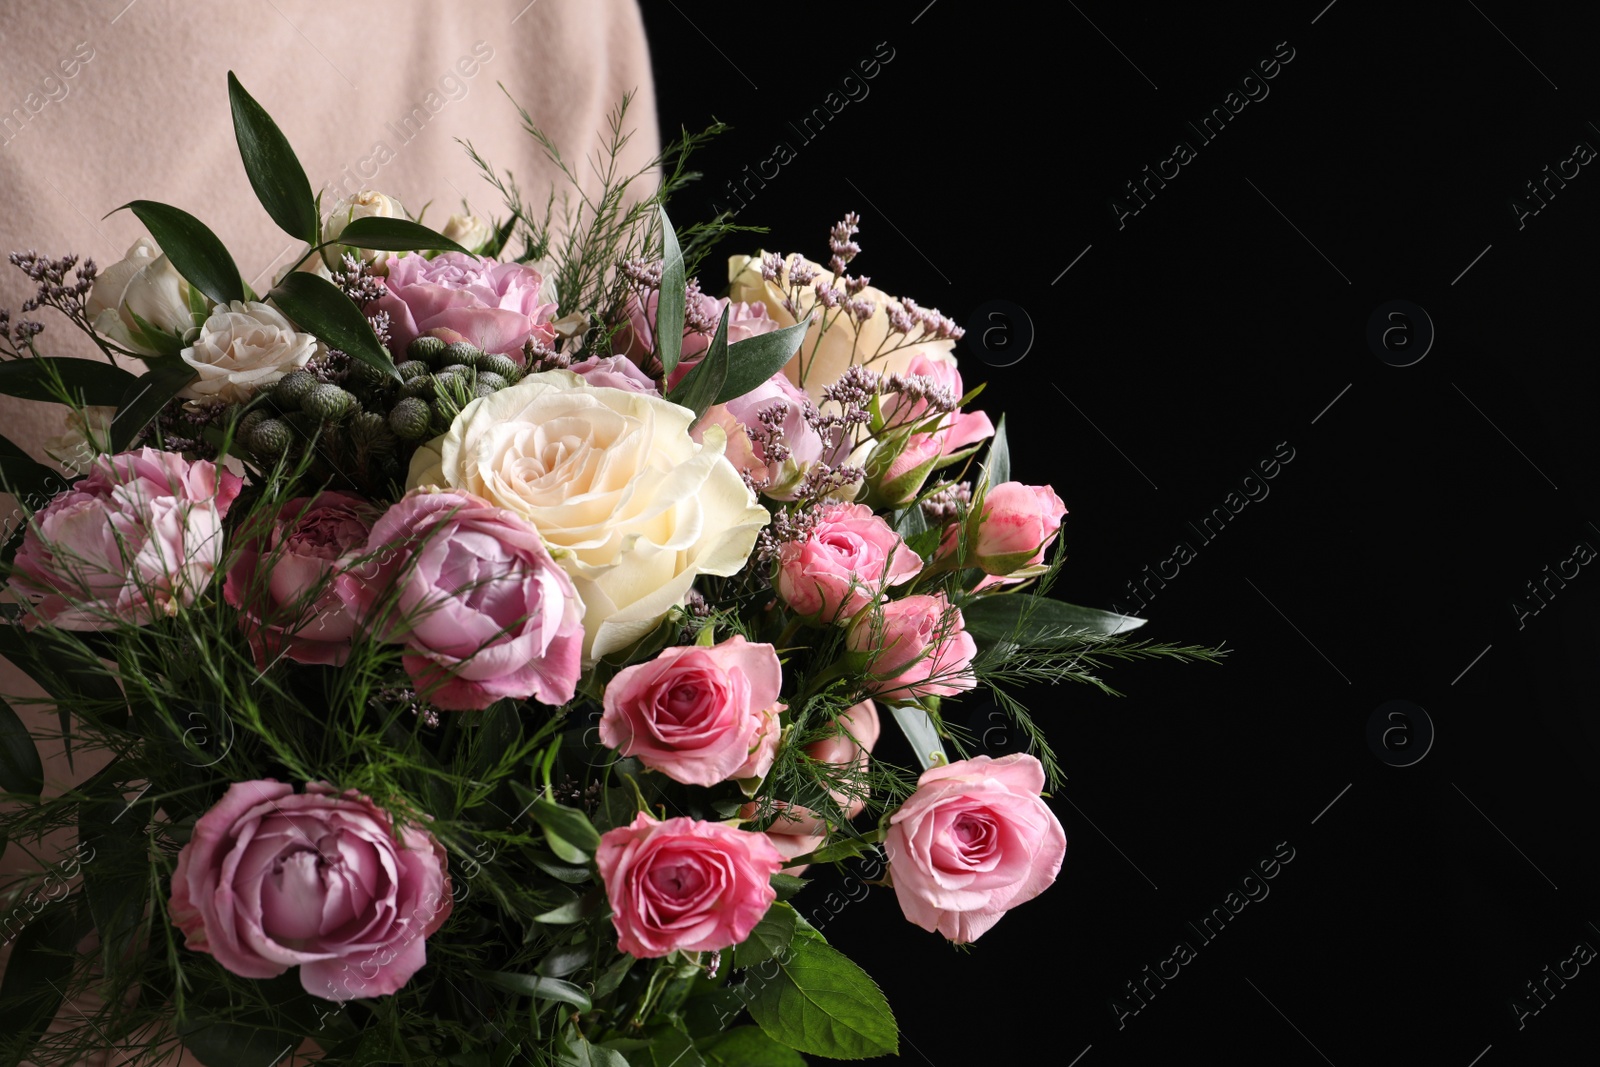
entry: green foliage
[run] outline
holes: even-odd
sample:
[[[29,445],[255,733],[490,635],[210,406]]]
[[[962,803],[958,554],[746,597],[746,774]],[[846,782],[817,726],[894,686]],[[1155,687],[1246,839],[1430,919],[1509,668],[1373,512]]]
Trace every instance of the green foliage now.
[[[898,1030],[883,993],[860,967],[826,943],[820,934],[802,920],[787,953],[776,961],[776,974],[770,978],[759,972],[747,981],[760,984],[749,1001],[749,1013],[768,1036],[790,1048],[839,1059],[859,1059],[898,1052]]]
[[[258,198],[273,220],[292,237],[316,244],[320,227],[317,204],[306,175],[286,137],[264,109],[245,91],[231,70],[228,74],[228,88],[236,139],[246,173]]]
[[[272,290],[270,295],[280,308],[303,329],[314,334],[331,346],[377,370],[384,377],[400,380],[393,361],[376,337],[366,317],[336,285],[314,274],[296,271],[288,273]]]
[[[245,287],[233,259],[219,238],[198,219],[179,208],[153,201],[135,200],[115,210],[130,209],[146,228],[180,275],[216,302],[223,304],[245,298]]]

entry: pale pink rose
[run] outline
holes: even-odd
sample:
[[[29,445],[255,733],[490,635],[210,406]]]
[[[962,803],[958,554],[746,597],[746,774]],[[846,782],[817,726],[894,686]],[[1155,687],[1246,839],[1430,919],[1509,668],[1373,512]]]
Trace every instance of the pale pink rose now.
[[[666,382],[667,388],[675,387],[699,361],[709,347],[724,308],[729,310],[727,344],[732,344],[778,329],[763,305],[740,302],[730,303],[727,298],[715,298],[692,289],[686,294],[685,325],[678,366]],[[625,355],[643,367],[659,372],[660,366],[652,358],[656,351],[655,324],[659,292],[652,291],[642,306],[636,295],[630,298],[626,306],[627,321],[613,337],[613,346],[618,354]]]
[[[291,499],[241,547],[224,583],[224,599],[240,612],[240,623],[262,668],[282,655],[299,663],[337,665],[345,663],[357,625],[349,606],[361,567],[350,573],[351,565],[361,554],[379,510],[369,500],[342,492],[325,491],[316,496]]]
[[[866,504],[835,504],[824,507],[814,528],[804,540],[785,542],[779,554],[776,588],[783,600],[798,614],[824,623],[846,620],[880,599],[886,587],[906,583],[920,572],[923,563],[892,528]]]
[[[830,788],[830,796],[849,819],[853,819],[865,809],[864,795],[868,756],[881,733],[880,721],[873,701],[868,699],[848,709],[837,721],[842,733],[805,746],[804,752],[812,759],[842,767],[855,767],[854,779],[861,783],[861,791],[852,790],[856,795]],[[765,832],[786,861],[809,853],[824,845],[829,829],[826,820],[811,808],[775,801],[776,816]],[[741,818],[753,818],[758,806],[752,802],[741,809]],[[798,875],[809,865],[801,864],[783,868],[785,874]]]
[[[990,575],[1004,575],[1016,570],[1041,563],[1047,548],[1054,542],[1067,508],[1050,486],[1030,486],[1015,482],[1006,482],[991,488],[985,493],[974,545],[969,545],[969,551],[974,551],[976,564]]]
[[[807,417],[814,409],[805,395],[780,372],[748,393],[720,405],[713,406],[691,434],[700,441],[707,422],[721,426],[729,440],[727,456],[741,472],[750,474],[764,495],[781,500],[793,500],[803,479],[816,462],[825,458],[834,463],[843,457],[829,453],[823,438]]]
[[[431,259],[415,254],[388,257],[385,294],[365,309],[371,314],[381,310],[390,316],[391,350],[400,354],[419,335],[432,334],[468,342],[488,353],[503,355],[522,365],[524,343],[536,337],[548,344],[556,335],[551,324],[557,305],[545,295],[544,277],[530,266],[448,251]]]
[[[224,546],[222,520],[243,484],[237,476],[206,461],[188,461],[179,454],[148,448],[94,459],[89,474],[32,516],[15,560],[12,588],[30,602],[29,627],[45,622],[66,630],[102,630],[129,623],[144,625],[188,607],[209,584],[222,561]]]
[[[776,755],[781,667],[774,648],[735,635],[714,646],[676,646],[665,649],[652,660],[623,669],[606,685],[598,736],[604,744],[681,783],[708,786],[734,778],[761,778],[768,772]]]
[[[620,950],[639,958],[662,957],[675,950],[696,952],[726,949],[745,940],[776,898],[769,879],[783,866],[783,858],[765,835],[732,828],[723,824],[676,817],[660,822],[641,811],[630,825],[605,832],[594,858],[606,888]]]
[[[375,523],[366,552],[377,574],[356,591],[359,611],[385,640],[405,643],[404,669],[432,703],[447,710],[480,710],[505,697],[559,705],[572,700],[581,670],[583,605],[566,573],[553,561],[534,527],[519,515],[464,492],[418,490],[405,495]]]
[[[582,361],[571,365],[569,369],[583,377],[586,385],[597,387],[610,387],[636,392],[655,394],[659,392],[655,381],[643,372],[632,360],[620,355],[605,357],[594,355]]]
[[[929,595],[914,595],[886,603],[880,612],[863,612],[853,623],[845,641],[849,649],[864,660],[869,676],[867,689],[875,695],[905,700],[931,695],[952,696],[977,686],[971,665],[977,646],[965,629],[961,610],[950,605],[943,592]]]
[[[1046,778],[1037,758],[1019,753],[996,759],[980,756],[929,769],[920,776],[917,790],[891,818],[885,844],[895,893],[906,917],[916,925],[959,943],[973,942],[1011,908],[1033,898],[1054,882],[1065,855],[1066,839],[1060,823],[1039,796]]]
[[[941,455],[949,455],[970,447],[993,435],[994,427],[983,411],[965,412],[958,410],[946,414],[936,428],[942,448]],[[951,397],[958,401],[964,394],[964,385],[955,361],[941,352],[938,358],[920,352],[913,356],[902,372],[903,376],[921,376],[946,389]],[[924,399],[904,398],[889,392],[882,398],[881,405],[886,420],[894,424],[908,424],[927,417],[928,402]]]
[[[426,963],[425,939],[441,926],[453,908],[445,849],[416,823],[403,826],[355,790],[341,793],[325,783],[311,783],[298,795],[290,785],[268,779],[233,784],[223,798],[199,819],[177,859],[169,908],[173,923],[185,933],[187,948],[210,954],[230,973],[253,979],[272,978],[297,965],[303,989],[314,996],[337,1001],[394,994]]]

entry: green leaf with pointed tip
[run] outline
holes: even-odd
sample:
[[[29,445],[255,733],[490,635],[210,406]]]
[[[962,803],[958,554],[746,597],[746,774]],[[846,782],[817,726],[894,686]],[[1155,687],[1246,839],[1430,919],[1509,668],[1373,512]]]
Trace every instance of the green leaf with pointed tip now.
[[[745,395],[780,372],[798,350],[810,325],[810,318],[795,325],[745,339],[729,346],[727,375],[715,402],[724,403]]]
[[[797,926],[798,914],[789,904],[774,902],[746,939],[733,947],[731,965],[735,969],[743,969],[773,958],[789,946],[794,937]]]
[[[806,1061],[798,1052],[774,1040],[757,1027],[743,1026],[727,1031],[702,1050],[704,1060],[711,1067],[806,1067]]]
[[[298,1035],[274,1028],[263,1019],[261,1025],[219,1018],[204,1017],[178,1022],[176,1029],[185,1050],[206,1067],[271,1067],[283,1060],[302,1040]]]
[[[820,934],[802,921],[788,952],[778,958],[778,973],[756,990],[748,1005],[751,1016],[770,1038],[796,1050],[839,1059],[858,1059],[898,1052],[898,1030],[891,1011],[880,989],[860,967],[826,943]]]
[[[236,139],[246,173],[259,200],[271,218],[290,236],[315,243],[320,224],[315,199],[305,172],[288,141],[272,118],[243,88],[231,70],[228,74],[229,96]]]
[[[769,880],[777,895],[778,901],[787,901],[793,897],[808,884],[809,880],[796,876],[778,873],[771,876]]]
[[[47,402],[61,402],[54,384],[58,381],[68,394],[76,397],[80,405],[115,405],[127,387],[136,378],[131,373],[107,362],[88,359],[56,357],[39,357],[0,362],[0,393],[22,399]]]
[[[19,447],[4,437],[0,437],[0,491],[10,492],[22,502],[35,509],[44,506],[54,495],[67,487],[67,476],[36,462]]]
[[[569,1004],[584,1012],[590,1011],[592,1007],[590,999],[578,985],[560,979],[507,972],[480,971],[473,972],[478,978],[488,984],[510,992],[545,1000],[551,1000]]]
[[[312,273],[296,271],[289,274],[272,289],[269,295],[300,328],[316,336],[329,346],[363,362],[398,381],[400,377],[392,360],[374,334],[365,314],[333,283]]]
[[[663,232],[663,262],[654,329],[657,355],[661,362],[664,376],[670,376],[676,368],[680,357],[685,313],[685,290],[687,282],[683,257],[674,231],[664,208],[658,208]]]
[[[727,344],[728,308],[724,307],[714,336],[704,355],[669,394],[667,399],[693,410],[697,420],[715,403],[724,383],[728,370],[729,348]]]
[[[92,921],[80,895],[48,904],[17,936],[0,985],[0,1062],[13,1065],[26,1057],[49,1024],[65,998],[65,985],[75,963],[76,944],[92,929]]]
[[[369,216],[355,219],[347,224],[337,239],[340,244],[362,249],[397,251],[441,250],[471,254],[466,248],[430,228],[403,218]]]
[[[37,748],[25,725],[6,701],[0,697],[0,788],[9,793],[39,797],[43,786],[43,767]]]
[[[1128,632],[1145,624],[1144,619],[1071,604],[1045,597],[1022,594],[1003,594],[978,598],[961,608],[966,631],[979,641],[1019,640],[1032,644],[1046,644],[1068,642],[1085,633],[1106,636]]]
[[[136,436],[197,374],[193,367],[177,359],[146,361],[151,369],[131,383],[117,403],[118,410],[109,427],[110,445],[113,453],[126,450]]]
[[[180,275],[218,303],[245,299],[245,287],[236,265],[220,239],[196,217],[176,207],[149,200],[134,200],[115,210],[130,209],[150,233]]]

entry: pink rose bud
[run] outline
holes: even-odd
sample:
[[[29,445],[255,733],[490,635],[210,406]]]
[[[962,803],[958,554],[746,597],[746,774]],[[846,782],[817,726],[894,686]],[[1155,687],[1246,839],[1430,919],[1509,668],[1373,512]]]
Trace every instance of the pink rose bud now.
[[[189,606],[208,585],[222,561],[224,548],[222,520],[242,486],[239,477],[206,461],[189,461],[180,455],[148,448],[94,459],[89,474],[32,516],[15,559],[11,587],[30,603],[29,627],[45,622],[66,630],[95,631],[127,624],[145,625]]]
[[[776,756],[781,668],[773,645],[750,643],[737,634],[713,647],[679,646],[667,648],[651,661],[622,669],[605,688],[599,734],[604,744],[681,783],[708,786],[734,778],[764,777]]]
[[[923,562],[888,524],[864,504],[835,504],[824,507],[813,530],[802,540],[783,543],[778,559],[777,592],[797,614],[822,623],[844,621],[880,599],[886,587],[906,583],[920,572]]]
[[[414,339],[428,333],[467,341],[487,353],[503,355],[522,365],[524,344],[534,337],[549,344],[556,335],[550,324],[558,305],[545,294],[545,278],[530,266],[446,251],[430,259],[415,253],[389,257],[384,283],[388,291],[366,309],[369,313],[386,312],[390,319],[391,350],[402,354]]]
[[[1064,859],[1066,840],[1061,824],[1039,796],[1045,782],[1042,766],[1033,755],[1015,754],[998,759],[982,756],[929,769],[921,775],[917,790],[892,817],[885,843],[894,890],[907,920],[926,930],[938,932],[957,944],[975,941],[1008,910],[1036,896],[1053,883]]]
[[[944,430],[933,433],[914,433],[906,437],[892,457],[881,460],[875,457],[869,462],[868,473],[870,483],[885,504],[892,507],[904,507],[920,494],[929,475],[946,451]]]
[[[453,906],[445,849],[416,823],[403,826],[363,795],[314,782],[298,795],[290,785],[268,779],[237,783],[197,822],[175,865],[169,911],[191,950],[211,954],[227,971],[245,978],[270,979],[297,965],[302,988],[314,996],[337,1001],[394,994],[426,963],[425,939],[443,924]]]
[[[366,499],[336,491],[325,491],[316,496],[290,499],[240,550],[223,586],[226,601],[241,612],[239,620],[261,669],[281,655],[299,663],[337,665],[345,663],[357,622],[349,607],[363,565],[358,563],[379,510]]]
[[[1005,575],[1021,568],[1041,563],[1046,549],[1055,539],[1067,508],[1050,486],[1029,486],[1016,482],[1006,482],[989,489],[984,496],[982,510],[975,523],[976,535],[969,550],[974,552],[976,564],[989,575]]]
[[[465,492],[416,490],[389,508],[374,526],[367,550],[376,574],[356,593],[359,609],[385,640],[405,643],[404,669],[428,699],[446,710],[480,710],[505,697],[559,705],[572,700],[581,670],[584,607],[569,577],[551,557],[533,526],[520,516]],[[392,586],[393,601],[382,596]]]
[[[852,767],[856,773],[851,776],[860,786],[848,792],[830,788],[830,796],[851,820],[864,810],[868,755],[879,737],[881,726],[874,703],[869,698],[847,710],[837,721],[840,734],[807,745],[804,750],[811,759],[841,767]],[[826,819],[808,808],[775,801],[777,815],[765,832],[786,861],[814,851],[825,843],[829,828]],[[741,818],[753,818],[759,806],[752,802],[741,809]],[[783,868],[785,874],[798,875],[809,865],[801,864]]]
[[[675,950],[696,952],[726,949],[745,940],[776,898],[769,879],[782,867],[784,859],[765,835],[736,829],[720,823],[677,817],[660,822],[641,811],[630,825],[603,833],[595,858],[609,901],[620,950],[639,958],[662,957]]]
[[[869,676],[867,689],[880,697],[907,700],[931,695],[950,696],[977,686],[971,664],[977,645],[966,631],[960,610],[951,606],[943,593],[913,595],[885,604],[880,612],[863,612],[852,624],[846,639],[847,647],[864,661]]]

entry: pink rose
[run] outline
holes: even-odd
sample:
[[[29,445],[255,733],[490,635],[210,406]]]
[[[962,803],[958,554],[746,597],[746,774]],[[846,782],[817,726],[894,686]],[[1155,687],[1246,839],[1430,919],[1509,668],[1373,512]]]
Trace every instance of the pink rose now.
[[[971,636],[965,632],[963,615],[940,593],[910,596],[884,604],[881,613],[863,612],[853,623],[846,637],[847,648],[864,659],[869,675],[868,690],[879,696],[912,699],[930,695],[949,696],[975,688],[977,682],[970,665],[977,648]]]
[[[679,646],[666,648],[651,661],[622,669],[605,688],[599,732],[603,743],[684,784],[708,786],[734,778],[763,778],[776,756],[781,668],[772,645],[751,643],[736,634],[713,647]]]
[[[311,995],[337,1001],[396,993],[426,961],[425,939],[441,926],[453,908],[446,853],[434,838],[418,825],[403,826],[361,794],[313,782],[299,795],[289,785],[268,779],[233,784],[219,803],[199,818],[176,863],[169,906],[170,919],[185,933],[187,948],[212,955],[225,969],[244,978],[270,979],[297,965],[302,986]]]
[[[32,516],[15,560],[12,587],[31,603],[30,627],[46,622],[66,630],[90,631],[108,629],[124,623],[148,624],[191,604],[209,584],[224,555],[222,520],[241,487],[241,479],[207,461],[188,461],[180,455],[146,447],[117,455],[95,457],[89,475],[52,499],[44,509]]]
[[[807,417],[814,410],[808,398],[780,372],[754,389],[722,405],[713,405],[691,433],[699,441],[706,423],[721,425],[728,439],[727,457],[741,472],[749,474],[763,494],[778,500],[793,500],[804,477],[818,460],[838,461],[842,456],[828,455],[825,440]]]
[[[686,294],[685,325],[678,366],[666,382],[667,388],[675,387],[696,364],[709,347],[724,308],[730,310],[727,340],[728,345],[778,329],[778,324],[768,316],[765,305],[740,302],[730,304],[727,298],[714,298],[691,287]],[[625,355],[646,368],[660,369],[652,358],[656,350],[654,327],[659,293],[652,290],[643,306],[635,295],[626,304],[627,321],[613,337],[615,352]]]
[[[854,771],[846,777],[860,787],[848,790],[830,789],[830,796],[850,820],[865,810],[867,758],[881,733],[880,721],[873,701],[868,699],[847,710],[837,721],[841,733],[807,745],[803,752],[812,759]],[[778,813],[766,831],[785,861],[809,853],[822,846],[829,830],[827,820],[809,808],[780,802],[774,803]],[[753,803],[741,808],[741,818],[751,818],[758,807]],[[795,875],[802,873],[808,864],[784,867],[784,873]]]
[[[974,553],[976,564],[990,575],[1005,575],[1019,569],[1041,563],[1046,550],[1055,539],[1067,508],[1050,486],[1030,486],[1015,482],[1006,482],[989,489],[984,495],[982,511],[977,523],[977,534],[968,550]]]
[[[1066,839],[1060,823],[1039,796],[1045,781],[1042,765],[1031,755],[1014,754],[998,759],[982,756],[930,769],[921,775],[917,790],[891,818],[885,842],[894,890],[907,920],[926,930],[936,931],[957,944],[973,941],[995,924],[1005,911],[1035,897],[1054,882],[1065,855]]]
[[[620,950],[639,958],[662,957],[675,950],[698,952],[724,949],[744,941],[776,898],[769,878],[781,868],[784,860],[765,835],[740,830],[718,823],[675,817],[660,823],[641,811],[630,825],[613,829],[603,834],[595,858],[611,907]]]
[[[656,382],[642,371],[632,360],[620,355],[605,357],[594,355],[580,362],[572,364],[568,369],[582,376],[588,386],[616,388],[640,393],[659,394]]]
[[[778,557],[777,592],[796,613],[825,623],[847,619],[880,599],[886,587],[907,582],[921,571],[922,562],[882,518],[874,514],[869,506],[857,504],[835,504],[823,507],[816,525],[805,539],[784,543]]]
[[[572,700],[581,670],[583,605],[566,573],[553,561],[534,527],[520,516],[465,492],[416,490],[396,502],[375,524],[367,547],[384,578],[365,584],[359,594],[362,615],[385,615],[370,620],[385,640],[405,643],[404,669],[431,702],[447,710],[482,710],[504,696],[558,705]],[[390,609],[380,611],[377,599],[391,581],[397,590]]]
[[[370,501],[347,493],[326,490],[313,498],[301,497],[286,502],[257,537],[250,538],[241,549],[223,584],[225,600],[240,611],[240,623],[262,668],[281,655],[299,663],[341,665],[347,658],[357,621],[348,608],[358,576],[347,571],[362,552],[378,510]]]
[[[994,427],[983,411],[965,412],[957,410],[949,413],[940,422],[936,432],[942,447],[941,455],[950,455],[972,446],[993,435]],[[901,374],[921,376],[948,391],[949,396],[958,402],[964,394],[964,386],[956,362],[951,357],[936,359],[925,353],[917,353]],[[881,402],[887,420],[893,423],[910,423],[927,417],[928,405],[926,399],[903,400],[894,394],[887,394]]]
[[[387,259],[386,293],[367,308],[368,313],[386,312],[390,319],[391,350],[402,353],[414,338],[427,333],[469,342],[487,353],[503,355],[522,365],[524,343],[535,336],[548,343],[556,336],[550,324],[557,306],[543,295],[544,277],[530,266],[447,251],[431,259],[413,253]]]

